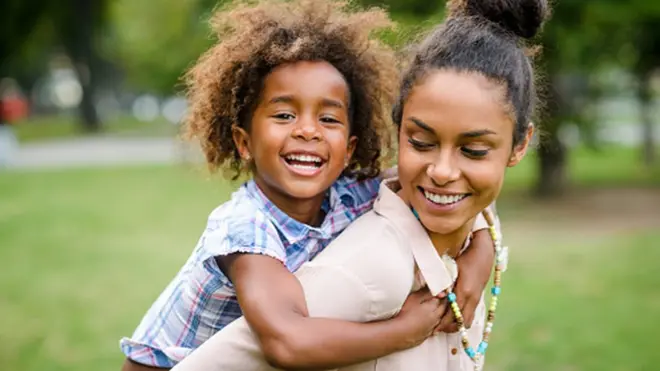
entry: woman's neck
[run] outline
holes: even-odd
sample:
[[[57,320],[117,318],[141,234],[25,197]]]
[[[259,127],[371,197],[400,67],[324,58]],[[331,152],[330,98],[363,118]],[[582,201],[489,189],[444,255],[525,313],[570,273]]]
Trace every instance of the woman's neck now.
[[[454,258],[458,256],[466,241],[472,228],[472,223],[468,223],[450,234],[440,234],[427,230],[428,235],[438,254],[441,256],[446,254]]]
[[[472,219],[472,220],[450,234],[441,234],[430,231],[424,227],[428,234],[430,239],[436,250],[439,256],[446,255],[456,258],[461,250],[472,229],[475,218]],[[410,206],[409,200],[406,194],[402,190],[398,184],[393,184],[391,188],[406,204]]]

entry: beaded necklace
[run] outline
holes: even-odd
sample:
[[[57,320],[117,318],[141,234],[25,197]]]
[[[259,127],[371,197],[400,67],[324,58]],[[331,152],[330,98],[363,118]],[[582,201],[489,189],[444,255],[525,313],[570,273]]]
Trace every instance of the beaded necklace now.
[[[501,275],[506,269],[508,258],[508,247],[502,247],[501,238],[498,234],[494,224],[492,215],[488,210],[484,210],[482,213],[489,227],[489,232],[495,246],[495,264],[493,280],[493,286],[491,290],[492,297],[488,311],[487,322],[484,330],[482,339],[476,350],[470,346],[466,328],[464,324],[462,313],[457,303],[457,299],[455,294],[450,287],[447,291],[447,297],[457,322],[463,348],[466,353],[474,363],[474,371],[480,371],[479,363],[484,356],[488,347],[488,343],[495,318],[495,314],[498,302],[498,297],[501,292]],[[418,220],[421,218],[413,208],[412,211]]]

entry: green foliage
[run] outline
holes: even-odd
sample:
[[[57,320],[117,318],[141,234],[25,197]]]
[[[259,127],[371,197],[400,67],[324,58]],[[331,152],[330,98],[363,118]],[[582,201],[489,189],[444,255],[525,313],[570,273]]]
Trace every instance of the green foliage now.
[[[186,68],[199,57],[211,43],[210,32],[206,20],[211,2],[207,1],[201,3],[196,0],[164,0],[157,3],[144,1],[118,0],[112,4],[111,12],[112,28],[115,37],[114,49],[122,66],[126,73],[127,82],[134,88],[162,93],[170,93],[176,87],[180,77]]]

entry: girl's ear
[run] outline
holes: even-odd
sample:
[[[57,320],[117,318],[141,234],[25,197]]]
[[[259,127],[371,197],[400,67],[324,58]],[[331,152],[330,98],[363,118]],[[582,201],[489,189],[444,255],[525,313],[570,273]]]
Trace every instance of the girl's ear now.
[[[237,125],[232,125],[232,138],[240,156],[244,161],[251,161],[250,137],[247,131]]]
[[[358,140],[356,136],[351,136],[349,138],[346,157],[345,160],[345,168],[346,166],[347,168],[351,161],[353,155],[356,148],[357,142]]]

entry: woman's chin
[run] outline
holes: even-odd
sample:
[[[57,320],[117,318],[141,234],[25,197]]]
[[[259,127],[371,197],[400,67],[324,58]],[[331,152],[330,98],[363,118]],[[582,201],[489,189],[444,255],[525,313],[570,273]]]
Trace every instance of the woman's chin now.
[[[434,220],[432,222],[424,223],[424,220],[422,220],[424,226],[429,232],[442,235],[449,235],[454,233],[460,229],[465,224],[459,222],[449,221],[436,218],[432,218],[437,220]]]

